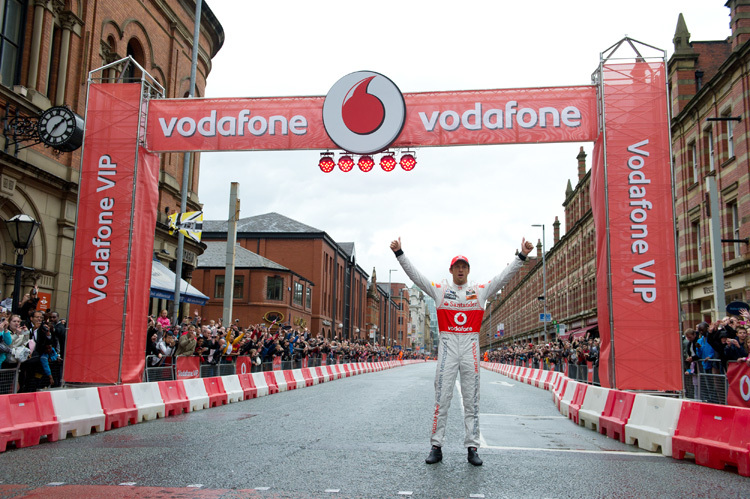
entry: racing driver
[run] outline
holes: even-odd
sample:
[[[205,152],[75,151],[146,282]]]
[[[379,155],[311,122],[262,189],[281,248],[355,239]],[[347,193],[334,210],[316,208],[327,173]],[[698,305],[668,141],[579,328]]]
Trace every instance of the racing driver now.
[[[400,237],[390,243],[390,247],[408,277],[422,290],[434,299],[437,306],[439,345],[435,383],[435,405],[431,432],[431,449],[426,464],[434,464],[442,460],[442,451],[448,412],[452,397],[457,374],[460,373],[460,385],[464,408],[465,439],[464,443],[468,450],[467,462],[479,467],[482,463],[477,452],[480,436],[479,427],[479,336],[486,300],[496,294],[522,266],[534,244],[522,238],[521,251],[509,266],[486,284],[467,283],[470,270],[468,258],[461,255],[454,257],[450,263],[449,271],[452,276],[452,283],[445,280],[437,284],[424,277],[411,263],[402,250]]]

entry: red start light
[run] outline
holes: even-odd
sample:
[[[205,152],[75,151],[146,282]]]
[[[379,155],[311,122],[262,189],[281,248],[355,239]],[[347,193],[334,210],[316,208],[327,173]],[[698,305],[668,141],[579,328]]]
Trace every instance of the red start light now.
[[[393,171],[396,167],[397,163],[395,159],[392,154],[387,154],[382,157],[380,161],[380,165],[383,170],[387,172]]]
[[[336,164],[332,157],[328,156],[323,156],[319,162],[319,166],[322,171],[326,173],[332,172],[336,165]]]
[[[400,164],[403,170],[408,171],[413,170],[416,165],[416,160],[412,154],[407,153],[402,156],[400,160]]]
[[[358,165],[359,169],[363,172],[367,172],[371,171],[374,166],[374,161],[371,156],[361,156],[358,161]]]
[[[339,169],[343,172],[348,172],[352,170],[354,166],[354,162],[351,156],[345,155],[340,157],[338,163]]]

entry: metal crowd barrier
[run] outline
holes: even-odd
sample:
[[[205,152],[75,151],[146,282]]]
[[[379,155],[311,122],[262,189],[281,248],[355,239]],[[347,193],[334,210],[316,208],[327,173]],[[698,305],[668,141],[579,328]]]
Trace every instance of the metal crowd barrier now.
[[[726,405],[728,388],[726,375],[719,359],[706,359],[691,364],[691,369],[688,369],[684,374],[685,397],[700,401],[718,404]]]
[[[164,357],[160,359],[156,356],[147,356],[144,377],[145,382],[176,380],[176,357]],[[308,357],[306,365],[302,359],[282,361],[279,369],[286,370],[298,369],[304,367],[319,367],[323,365],[329,365],[349,363],[385,361],[387,359],[375,359],[371,360],[357,359],[341,356],[327,357],[325,364],[321,357]],[[220,361],[213,363],[203,361],[200,365],[200,377],[211,377],[237,374],[236,369],[236,355],[221,356]],[[252,363],[250,372],[274,371],[274,362],[263,362],[259,364]]]

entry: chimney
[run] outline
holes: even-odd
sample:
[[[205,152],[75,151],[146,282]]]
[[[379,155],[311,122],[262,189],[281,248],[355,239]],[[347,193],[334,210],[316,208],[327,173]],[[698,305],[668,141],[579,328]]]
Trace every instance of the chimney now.
[[[733,51],[736,51],[750,39],[750,0],[728,0],[725,5],[730,8],[730,27],[732,32],[731,37],[731,46]]]
[[[555,220],[553,224],[554,231],[553,232],[554,234],[553,245],[557,245],[560,239],[560,222],[557,215],[556,217],[555,215]]]
[[[542,260],[542,254],[543,248],[542,244],[541,239],[538,239],[537,248],[537,260],[540,261]]]
[[[683,14],[679,13],[678,19],[673,40],[674,52],[669,60],[668,67],[670,86],[670,93],[672,112],[675,116],[680,113],[699,89],[700,80],[702,83],[703,73],[698,67],[698,55],[694,50],[690,42],[690,35]]]
[[[586,162],[585,162],[587,155],[585,154],[583,146],[581,146],[579,153],[577,156],[578,162],[578,181],[580,182],[584,177],[586,173]]]

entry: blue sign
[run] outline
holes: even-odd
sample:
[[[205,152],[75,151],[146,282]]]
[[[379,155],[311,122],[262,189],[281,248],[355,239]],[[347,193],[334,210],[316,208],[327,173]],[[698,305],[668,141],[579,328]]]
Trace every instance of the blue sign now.
[[[551,322],[551,313],[543,314],[545,313],[540,313],[539,316],[539,321],[542,322]]]

